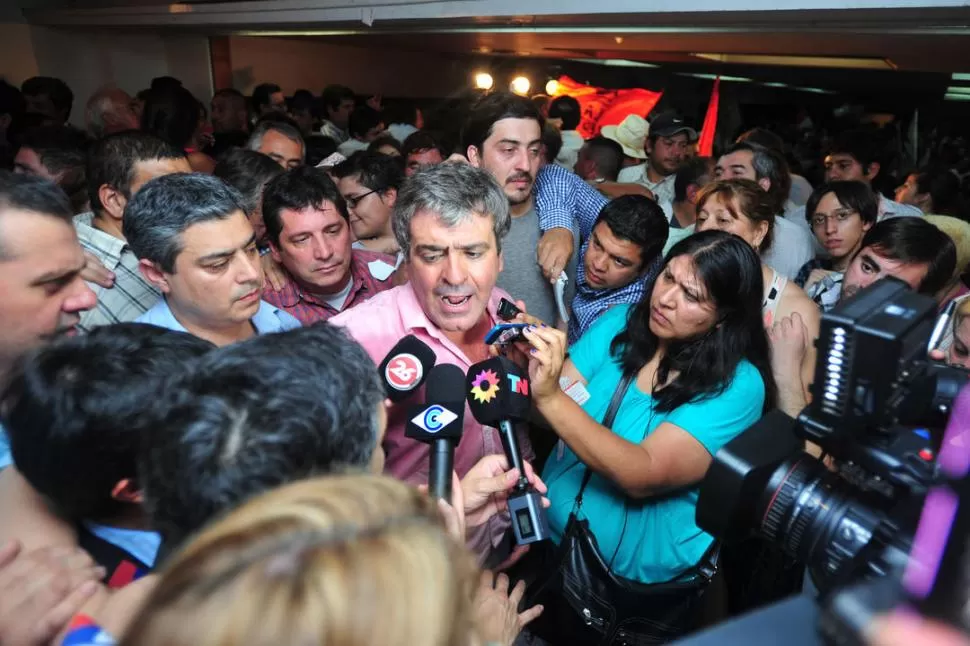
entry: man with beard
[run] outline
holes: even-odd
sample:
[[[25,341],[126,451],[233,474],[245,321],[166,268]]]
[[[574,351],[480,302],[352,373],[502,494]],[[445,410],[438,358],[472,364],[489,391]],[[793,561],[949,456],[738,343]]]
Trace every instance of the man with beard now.
[[[657,202],[662,206],[673,201],[674,195],[674,182],[677,169],[686,158],[690,144],[697,139],[697,132],[686,124],[684,119],[672,112],[666,112],[658,115],[651,121],[645,147],[647,156],[646,163],[625,168],[620,171],[617,182],[622,183],[635,183],[643,186],[653,193]]]
[[[261,334],[301,327],[299,321],[284,311],[261,300],[264,279],[253,228],[247,216],[241,196],[217,178],[202,173],[177,173],[156,178],[146,184],[126,206],[122,232],[139,261],[139,269],[164,297],[135,321],[193,334],[220,347]]]
[[[0,333],[0,387],[18,359],[29,350],[63,334],[75,334],[81,313],[94,307],[97,298],[81,277],[85,259],[72,223],[72,210],[66,194],[52,183],[42,178],[0,171],[0,294],[0,320],[4,321]],[[11,464],[7,439],[0,426],[0,470]]]
[[[535,179],[539,171],[543,120],[534,102],[510,93],[496,92],[480,100],[472,109],[462,131],[462,148],[470,163],[489,172],[503,189],[510,205],[511,228],[503,249],[504,267],[498,279],[498,286],[524,302],[529,313],[551,325],[560,319],[555,298],[553,281],[559,276],[547,276],[537,261],[537,250],[540,246],[541,225],[534,198]],[[568,280],[564,303],[571,303],[574,291],[578,245],[575,234],[565,270]]]

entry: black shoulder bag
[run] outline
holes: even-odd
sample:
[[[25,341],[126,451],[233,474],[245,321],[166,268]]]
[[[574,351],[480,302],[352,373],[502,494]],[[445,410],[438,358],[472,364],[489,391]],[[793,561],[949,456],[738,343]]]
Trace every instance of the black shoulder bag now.
[[[715,541],[699,563],[668,582],[646,584],[616,575],[601,555],[587,520],[579,518],[583,494],[592,473],[587,468],[553,564],[555,571],[530,593],[531,600],[544,605],[544,612],[529,628],[530,632],[554,645],[623,645],[636,646],[666,642],[690,632],[700,618],[702,596],[718,569],[719,544]],[[625,374],[612,398],[602,424],[610,429],[621,402],[636,374]]]

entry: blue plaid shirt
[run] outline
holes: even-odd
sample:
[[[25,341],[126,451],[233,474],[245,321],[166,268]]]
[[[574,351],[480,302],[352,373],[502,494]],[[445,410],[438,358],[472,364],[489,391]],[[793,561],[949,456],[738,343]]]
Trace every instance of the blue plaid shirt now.
[[[570,343],[575,342],[601,314],[614,305],[638,303],[644,295],[645,287],[660,267],[662,260],[659,256],[641,279],[616,290],[594,290],[585,283],[584,261],[591,233],[600,211],[609,200],[572,172],[556,165],[547,165],[540,170],[537,176],[535,188],[536,205],[540,226],[544,230],[560,227],[570,229],[578,223],[582,243],[576,277],[576,293],[572,303],[572,316],[569,323],[568,338]]]

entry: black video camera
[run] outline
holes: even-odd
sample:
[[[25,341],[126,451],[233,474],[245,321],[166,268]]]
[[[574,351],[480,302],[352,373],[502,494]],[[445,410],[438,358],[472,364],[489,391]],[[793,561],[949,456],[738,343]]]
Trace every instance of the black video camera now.
[[[936,302],[895,279],[886,278],[865,289],[822,318],[811,404],[795,420],[779,411],[771,412],[718,452],[701,486],[696,516],[699,527],[727,542],[757,535],[775,544],[792,557],[804,563],[824,597],[856,582],[899,572],[906,565],[926,492],[940,481],[936,459],[953,402],[967,378],[965,372],[928,361],[928,344],[936,316]],[[806,452],[806,441],[822,452],[822,458]]]

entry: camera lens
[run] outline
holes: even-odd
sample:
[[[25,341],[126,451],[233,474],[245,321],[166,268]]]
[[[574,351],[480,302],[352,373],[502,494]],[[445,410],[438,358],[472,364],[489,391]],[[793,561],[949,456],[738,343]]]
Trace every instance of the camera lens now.
[[[827,576],[831,576],[840,570],[867,545],[882,517],[853,499],[852,490],[847,483],[826,469],[823,463],[804,454],[784,463],[771,475],[759,508],[759,516],[762,534],[770,541],[778,545],[788,554]]]

